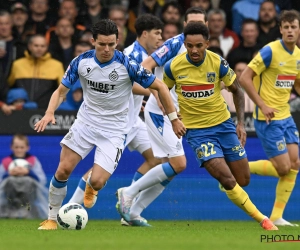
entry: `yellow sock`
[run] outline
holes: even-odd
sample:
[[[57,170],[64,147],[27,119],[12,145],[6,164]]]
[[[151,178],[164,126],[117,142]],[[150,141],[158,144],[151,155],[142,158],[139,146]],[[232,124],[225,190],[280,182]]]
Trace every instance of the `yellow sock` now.
[[[260,175],[265,176],[270,176],[279,177],[279,176],[275,168],[271,162],[267,160],[258,160],[260,161],[249,162],[250,171],[251,173]]]
[[[280,177],[276,188],[276,197],[272,212],[270,219],[273,221],[278,220],[276,219],[282,218],[285,207],[294,188],[296,179],[297,177],[298,171],[296,170],[291,169],[289,173],[286,175],[282,177]]]
[[[250,216],[258,222],[260,223],[265,217],[256,207],[252,202],[249,197],[247,193],[237,184],[236,185],[232,190],[226,190],[226,193],[229,199],[235,204],[239,207]]]

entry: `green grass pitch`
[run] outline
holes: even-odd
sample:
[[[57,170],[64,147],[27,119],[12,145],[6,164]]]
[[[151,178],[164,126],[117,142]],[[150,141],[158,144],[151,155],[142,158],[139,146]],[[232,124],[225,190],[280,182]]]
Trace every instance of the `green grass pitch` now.
[[[38,231],[37,228],[40,221],[32,220],[6,220],[2,219],[0,222],[0,250],[68,250],[86,250],[149,250],[211,250],[235,250],[240,249],[244,250],[277,249],[300,249],[300,242],[284,242],[266,243],[266,241],[261,242],[261,238],[266,236],[273,237],[278,234],[283,240],[285,236],[281,235],[289,235],[289,240],[293,236],[296,241],[300,235],[300,227],[281,227],[279,231],[264,231],[257,223],[250,221],[151,221],[153,228],[125,227],[120,225],[119,221],[113,221],[93,220],[89,221],[86,228],[81,231],[64,230],[48,231]]]

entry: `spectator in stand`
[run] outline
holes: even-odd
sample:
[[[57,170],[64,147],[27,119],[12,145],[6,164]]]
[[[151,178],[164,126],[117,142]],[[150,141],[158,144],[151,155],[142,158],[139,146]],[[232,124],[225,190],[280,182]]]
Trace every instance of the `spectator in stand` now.
[[[223,53],[222,49],[218,46],[209,46],[207,49],[221,56],[222,57],[223,57]]]
[[[78,23],[81,24],[87,28],[90,29],[95,23],[101,19],[104,19],[108,17],[108,9],[103,7],[101,4],[101,0],[85,0],[85,6],[78,16]]]
[[[77,43],[74,48],[74,57],[75,57],[89,50],[93,49],[93,45],[92,47],[91,43],[83,41],[81,41]]]
[[[8,105],[12,105],[14,108],[14,110],[32,109],[36,109],[38,108],[37,103],[29,101],[28,95],[25,89],[21,88],[13,88],[9,90],[7,96],[7,103]]]
[[[223,88],[221,92],[221,93],[225,100],[228,106],[230,112],[236,112],[235,105],[234,105],[232,93],[230,92],[225,88]],[[240,61],[236,63],[234,67],[234,71],[236,74],[237,79],[239,80],[240,77],[245,68],[247,67],[248,61]],[[247,93],[244,90],[245,108],[245,112],[253,112],[254,108],[254,105],[252,101],[249,97]]]
[[[21,57],[24,53],[24,47],[22,44],[18,43],[13,39],[12,30],[12,20],[11,16],[9,12],[0,10],[0,108],[5,114],[9,115],[12,111],[12,107],[5,104],[7,92],[9,88],[7,81],[8,76],[10,71],[12,62],[17,58]]]
[[[214,37],[218,37],[220,41],[220,46],[224,54],[225,59],[226,58],[230,50],[235,48],[239,46],[240,40],[239,42],[239,38],[236,33],[226,27],[226,15],[224,11],[220,9],[213,9],[208,12],[208,25],[210,33],[210,36]]]
[[[218,37],[210,37],[209,42],[209,47],[219,47],[220,49],[220,41]]]
[[[162,38],[164,42],[165,41],[179,34],[179,29],[177,25],[172,23],[166,23],[163,28],[162,34]]]
[[[33,35],[35,31],[27,24],[28,16],[28,12],[27,7],[23,4],[19,2],[18,2],[11,6],[11,13],[13,25],[12,32],[13,30],[13,36],[16,41],[22,42],[26,43],[26,38],[27,40],[30,35]]]
[[[169,1],[163,5],[161,12],[161,18],[164,23],[172,23],[176,25],[177,25],[181,33],[182,29],[183,29],[181,20],[182,10],[180,6],[177,2],[178,1]]]
[[[29,96],[29,100],[37,103],[39,108],[47,108],[51,95],[60,83],[62,78],[64,74],[64,71],[62,63],[50,57],[52,56],[47,52],[48,48],[47,43],[43,35],[34,35],[29,39],[28,44],[28,51],[25,52],[25,57],[17,60],[13,63],[11,71],[8,80],[9,85],[15,87],[23,87],[27,92]]]
[[[31,0],[30,3],[30,14],[29,18],[27,22],[29,26],[33,28],[35,34],[41,34],[45,35],[47,33],[46,32],[53,23],[55,19],[49,15],[48,16],[49,6],[48,0]]]
[[[83,33],[86,29],[85,26],[81,25],[77,23],[77,19],[78,13],[75,0],[62,0],[60,3],[59,10],[58,12],[59,18],[66,18],[70,20],[72,24],[74,31],[74,33],[72,37],[73,43],[75,43],[79,40]],[[58,38],[57,39],[56,30],[56,26],[53,26],[47,30],[46,35],[46,39],[48,43],[49,44],[54,43],[52,42],[56,43]]]
[[[116,23],[119,29],[119,42],[118,42],[124,49],[124,47],[128,47],[130,45],[134,42],[136,38],[136,34],[130,31],[126,26],[127,18],[127,14],[123,6],[121,5],[112,5],[109,10],[108,18]]]
[[[271,42],[281,38],[281,35],[277,18],[276,7],[273,1],[267,0],[261,4],[259,12],[259,18],[258,22],[259,28],[259,35],[257,41],[263,46]]]
[[[262,46],[261,45],[257,43],[258,33],[259,35],[258,28],[256,21],[252,19],[244,19],[241,29],[241,33],[242,41],[238,47],[230,51],[227,57],[227,60],[230,66],[234,68],[236,63],[240,61],[244,61],[248,63],[252,60],[254,53],[258,51]]]
[[[79,42],[85,42],[90,43],[91,46],[93,46],[91,42],[92,37],[93,39],[92,31],[87,29],[88,30],[83,31],[83,33],[79,39]]]
[[[64,67],[65,71],[72,60],[73,59],[74,49],[73,40],[72,38],[74,33],[74,29],[71,20],[63,17],[59,19],[56,25],[55,33],[57,37],[49,46],[49,51],[54,59],[56,59],[63,63]]]
[[[46,182],[46,177],[41,164],[37,157],[29,153],[30,146],[27,136],[17,134],[12,137],[11,148],[12,154],[3,159],[0,166],[0,217],[11,218],[43,218],[47,213],[48,208],[47,203],[47,190],[45,186]],[[24,160],[25,165],[18,165],[17,159],[21,159]]]
[[[207,12],[209,12],[209,11],[212,7],[212,5],[211,0],[191,0],[190,3],[190,7],[199,7]]]

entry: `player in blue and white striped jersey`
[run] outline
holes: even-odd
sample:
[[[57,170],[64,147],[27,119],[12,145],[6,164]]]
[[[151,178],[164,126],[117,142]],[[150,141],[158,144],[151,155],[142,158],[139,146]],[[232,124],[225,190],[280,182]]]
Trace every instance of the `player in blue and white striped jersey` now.
[[[78,163],[96,146],[93,170],[87,182],[85,192],[95,193],[103,187],[117,166],[123,151],[126,137],[131,127],[127,126],[129,116],[130,100],[132,100],[132,83],[136,82],[147,88],[151,88],[157,90],[172,122],[175,134],[180,138],[185,132],[185,128],[178,118],[167,87],[149,71],[145,69],[135,61],[115,49],[118,39],[118,30],[116,24],[110,20],[102,19],[93,26],[93,37],[92,42],[96,49],[84,53],[73,60],[67,70],[58,89],[52,94],[45,116],[34,126],[37,132],[43,131],[49,122],[55,123],[54,112],[64,99],[69,89],[79,78],[83,89],[84,100],[79,110],[77,118],[67,135],[61,140],[62,149],[58,168],[50,183],[49,192],[49,204],[48,219],[41,223],[39,230],[50,230],[57,229],[56,218],[58,212],[66,195],[68,178]],[[173,168],[169,167],[164,171],[171,172]]]

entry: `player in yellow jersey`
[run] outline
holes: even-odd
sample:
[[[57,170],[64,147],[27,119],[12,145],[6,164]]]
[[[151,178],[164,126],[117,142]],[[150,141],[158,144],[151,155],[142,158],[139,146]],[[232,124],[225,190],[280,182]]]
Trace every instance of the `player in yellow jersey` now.
[[[209,33],[207,26],[199,22],[191,22],[184,28],[184,42],[187,52],[177,56],[172,60],[166,63],[164,70],[164,81],[170,89],[175,86],[183,123],[187,129],[186,134],[187,141],[193,149],[200,166],[205,168],[224,187],[228,198],[250,216],[260,223],[263,228],[267,230],[278,230],[268,218],[259,211],[251,201],[248,195],[241,187],[248,185],[250,177],[249,168],[246,153],[244,147],[246,140],[246,133],[244,129],[244,95],[242,90],[239,85],[234,72],[223,58],[216,54],[207,50]],[[231,118],[225,102],[220,92],[221,88],[221,81],[223,81],[229,90],[232,92],[236,109],[238,120],[237,128]]]
[[[300,51],[296,45],[296,43],[300,30],[299,25],[300,21],[300,17],[298,12],[294,10],[289,11],[283,11],[280,16],[280,31],[282,35],[282,39],[268,44],[263,48],[259,52],[253,59],[243,73],[240,79],[242,86],[256,105],[253,113],[256,132],[259,139],[269,160],[262,160],[249,163],[251,173],[270,176],[274,176],[279,178],[276,190],[276,197],[272,213],[270,217],[275,225],[290,226],[296,226],[282,218],[285,207],[293,190],[295,183],[299,167],[299,151],[298,147],[299,139],[299,134],[293,118],[291,116],[288,102],[293,85],[296,91],[300,94]]]

